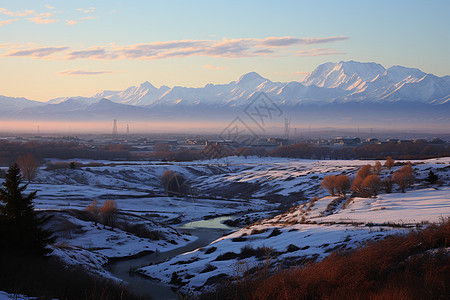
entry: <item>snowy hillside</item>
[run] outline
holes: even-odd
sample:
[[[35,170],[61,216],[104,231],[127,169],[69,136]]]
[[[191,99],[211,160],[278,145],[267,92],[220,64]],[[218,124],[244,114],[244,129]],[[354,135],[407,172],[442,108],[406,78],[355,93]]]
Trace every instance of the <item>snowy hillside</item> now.
[[[408,189],[406,193],[379,194],[376,198],[349,198],[344,201],[330,196],[319,187],[324,176],[345,174],[353,176],[361,166],[375,161],[343,160],[304,160],[280,158],[230,157],[219,159],[172,163],[150,162],[120,162],[98,161],[94,164],[80,159],[80,168],[41,168],[37,178],[28,186],[28,191],[37,190],[36,208],[43,214],[54,216],[48,225],[58,237],[53,254],[59,256],[68,264],[81,264],[93,274],[114,278],[105,268],[110,260],[145,253],[158,253],[186,249],[187,253],[179,252],[162,262],[157,260],[152,266],[139,265],[141,273],[165,284],[172,284],[184,291],[193,291],[213,285],[216,280],[231,277],[239,266],[249,269],[260,265],[269,254],[272,263],[286,267],[310,260],[321,259],[336,249],[353,248],[368,240],[378,240],[390,234],[405,232],[410,228],[436,222],[450,215],[450,158],[441,158],[412,162],[416,178],[414,189]],[[119,209],[115,228],[96,223],[85,209],[95,199],[101,205],[107,200],[115,200]],[[186,197],[169,197],[165,195],[160,176],[169,169],[185,176],[194,193]],[[211,229],[215,238],[202,243],[193,226],[200,220],[217,219],[241,229],[222,237],[221,233],[237,229],[220,224],[220,229]],[[424,180],[430,170],[439,176],[440,184],[429,186]],[[393,170],[383,169],[380,176],[389,176],[401,166],[396,166]],[[195,248],[185,248],[197,241]],[[280,208],[288,211],[280,214]]]
[[[438,159],[415,163],[414,169],[418,178],[423,178],[430,169],[446,182],[444,186],[432,188],[420,185],[406,193],[381,194],[373,198],[351,198],[343,201],[336,197],[327,196],[320,198],[310,198],[311,200],[292,208],[286,213],[260,221],[219,239],[206,246],[173,258],[165,262],[141,268],[140,273],[177,286],[183,291],[193,292],[207,289],[219,279],[235,278],[256,267],[263,265],[269,254],[271,265],[287,267],[311,260],[320,260],[337,249],[348,249],[357,247],[368,240],[377,240],[392,234],[407,232],[411,228],[420,227],[433,222],[438,222],[450,216],[449,165],[449,159]],[[308,171],[322,169],[322,176],[326,174],[348,174],[359,162],[342,162],[335,167],[325,161],[316,164],[304,165]],[[296,166],[295,162],[287,168],[263,175],[275,181],[282,176],[287,179],[291,175],[296,178],[303,177],[308,173],[293,173],[292,167],[298,170],[298,166],[306,162],[301,162]],[[239,178],[246,180],[259,180],[262,170],[255,166]],[[381,175],[388,174],[389,170],[384,170]],[[173,277],[178,279],[178,283],[174,283]],[[232,175],[228,180],[235,180]]]

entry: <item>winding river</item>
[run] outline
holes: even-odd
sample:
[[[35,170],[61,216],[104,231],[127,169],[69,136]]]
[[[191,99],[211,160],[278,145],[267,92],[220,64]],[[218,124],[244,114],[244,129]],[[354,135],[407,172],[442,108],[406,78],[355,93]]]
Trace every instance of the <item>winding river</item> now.
[[[235,229],[221,223],[233,216],[221,217],[187,223],[177,227],[178,230],[186,232],[198,237],[196,240],[186,245],[170,251],[149,254],[129,259],[116,261],[111,263],[107,266],[107,270],[116,277],[128,282],[130,291],[147,299],[178,299],[176,292],[171,287],[149,279],[134,273],[131,270],[151,264],[161,262],[180,254],[191,251],[204,246]]]

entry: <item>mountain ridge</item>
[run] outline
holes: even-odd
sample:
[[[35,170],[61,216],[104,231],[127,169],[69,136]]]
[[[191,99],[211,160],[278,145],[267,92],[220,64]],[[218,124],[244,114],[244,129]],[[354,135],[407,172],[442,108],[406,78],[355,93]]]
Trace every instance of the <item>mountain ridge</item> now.
[[[264,92],[274,100],[284,104],[321,103],[358,101],[413,101],[421,101],[425,103],[436,104],[443,103],[448,100],[450,93],[450,83],[449,76],[438,77],[434,75],[425,73],[418,69],[399,66],[393,66],[387,69],[381,65],[373,62],[340,61],[336,63],[329,62],[320,65],[301,81],[281,82],[274,82],[255,72],[250,72],[242,75],[238,79],[227,84],[208,84],[199,88],[175,86],[171,88],[164,86],[157,88],[147,81],[138,86],[130,87],[122,91],[104,91],[91,97],[96,99],[106,98],[116,102],[141,106],[180,105],[216,104],[221,105],[228,103],[232,105],[240,105],[245,102],[256,92]],[[418,98],[417,91],[421,89],[425,89]],[[297,98],[290,98],[293,94]],[[281,100],[281,96],[288,97]],[[290,90],[289,95],[285,90]],[[425,79],[428,74],[430,78]]]
[[[264,92],[272,102],[288,115],[310,122],[323,119],[329,122],[361,123],[370,120],[393,124],[400,120],[405,123],[414,122],[425,125],[431,120],[441,124],[450,124],[450,76],[439,77],[432,74],[428,74],[418,69],[399,66],[393,66],[387,69],[376,63],[342,62],[321,64],[301,81],[281,82],[274,82],[255,72],[246,73],[234,81],[223,84],[207,84],[202,87],[162,86],[156,87],[148,81],[119,91],[106,90],[89,97],[64,97],[53,99],[44,103],[25,99],[0,96],[0,116],[5,119],[74,120],[80,121],[93,120],[110,120],[114,118],[133,120],[192,120],[208,121],[227,120],[243,113],[259,93]]]

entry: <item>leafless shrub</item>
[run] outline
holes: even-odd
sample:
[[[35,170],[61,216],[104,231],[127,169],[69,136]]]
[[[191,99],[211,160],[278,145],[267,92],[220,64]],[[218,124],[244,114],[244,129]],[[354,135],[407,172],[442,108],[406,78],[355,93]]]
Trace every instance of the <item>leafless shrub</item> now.
[[[378,175],[381,173],[382,168],[382,164],[378,161],[376,161],[374,168],[375,173]]]
[[[93,200],[86,208],[86,211],[89,212],[92,218],[92,219],[95,223],[96,226],[99,221],[100,221],[100,209],[98,206],[98,202],[97,200]]]
[[[142,238],[146,238],[152,240],[159,240],[164,239],[165,236],[161,231],[149,229],[146,225],[141,223],[136,223],[122,222],[117,226],[121,229],[134,235]]]
[[[369,197],[376,196],[381,186],[381,181],[378,175],[373,174],[366,177],[362,183],[360,192],[362,197]]]
[[[23,177],[29,182],[30,182],[34,179],[37,174],[39,170],[39,163],[37,159],[31,154],[28,154],[24,156],[19,156],[17,160],[17,164],[18,164],[22,172]]]
[[[328,190],[331,196],[335,196],[336,188],[336,176],[332,175],[327,175],[329,176],[325,176],[321,183],[321,188],[324,189]]]
[[[357,171],[356,176],[357,178],[361,178],[364,179],[372,173],[372,166],[369,164],[365,165],[364,165]]]
[[[411,186],[414,182],[415,177],[414,176],[414,172],[411,166],[411,164],[407,164],[400,168],[399,170],[395,171],[392,177],[392,181],[396,183],[400,188],[403,194],[405,192],[405,188]]]
[[[114,228],[116,224],[117,216],[117,205],[115,201],[113,200],[106,200],[103,204],[100,209],[100,212],[103,224],[111,227]]]
[[[381,184],[383,188],[386,193],[391,193],[392,191],[392,182],[391,178],[387,177],[385,178],[381,181]]]
[[[386,159],[385,166],[389,169],[390,169],[394,166],[395,162],[394,158],[393,160],[392,157],[388,156]]]

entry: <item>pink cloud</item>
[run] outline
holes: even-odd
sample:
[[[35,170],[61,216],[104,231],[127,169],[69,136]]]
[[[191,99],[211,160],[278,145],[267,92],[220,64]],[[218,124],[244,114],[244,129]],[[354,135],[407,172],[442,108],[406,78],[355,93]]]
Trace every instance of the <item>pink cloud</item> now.
[[[18,21],[18,19],[9,19],[11,20],[0,21],[0,26],[6,25],[16,21]]]
[[[70,48],[65,46],[60,46],[58,47],[47,47],[37,48],[22,50],[11,50],[3,55],[4,56],[17,57],[25,57],[42,58],[46,57],[55,53],[61,52],[66,50]]]
[[[83,17],[77,20],[68,20],[66,21],[66,25],[74,25],[84,21],[89,20],[95,19],[95,17],[91,16],[86,16],[88,17]]]
[[[33,14],[34,12],[34,10],[26,10],[14,12],[8,10],[4,8],[0,8],[0,13],[4,14],[5,15],[16,17],[28,16]]]
[[[70,70],[62,71],[55,74],[66,76],[72,76],[89,75],[96,75],[109,74],[113,72],[109,71],[87,71],[79,69],[72,69],[74,70]]]
[[[266,56],[276,57],[277,56],[290,55],[294,52],[299,56],[315,56],[322,55],[343,54],[333,49],[327,48],[320,48],[304,50],[297,50],[293,47],[304,44],[313,44],[330,43],[347,39],[347,37],[303,38],[303,39],[292,37],[270,37],[263,39],[248,38],[244,39],[202,40],[181,40],[157,42],[118,46],[114,45],[89,47],[85,49],[73,50],[64,53],[64,56],[60,55],[52,58],[72,60],[79,59],[104,60],[121,59],[146,60],[152,60],[177,57],[202,56],[206,57],[235,58]],[[27,50],[20,50],[21,56],[31,56],[35,58],[43,57],[48,55],[36,55],[35,49],[29,49]],[[77,20],[69,20],[65,24],[73,25],[84,19]],[[57,52],[62,52],[69,49],[67,47],[57,48]],[[12,57],[15,52],[5,54]],[[55,47],[47,47],[53,51]]]
[[[79,8],[75,10],[79,11],[83,13],[92,13],[94,12],[96,8],[94,7],[90,7],[86,9]]]
[[[47,24],[56,23],[60,21],[52,18],[54,14],[52,13],[42,13],[34,16],[35,17],[28,18],[29,21],[38,24]]]

